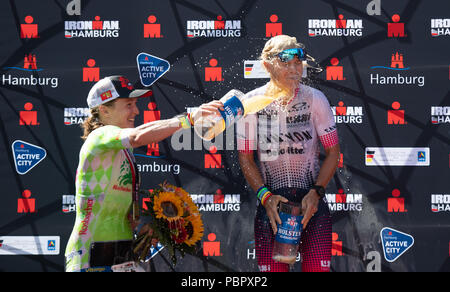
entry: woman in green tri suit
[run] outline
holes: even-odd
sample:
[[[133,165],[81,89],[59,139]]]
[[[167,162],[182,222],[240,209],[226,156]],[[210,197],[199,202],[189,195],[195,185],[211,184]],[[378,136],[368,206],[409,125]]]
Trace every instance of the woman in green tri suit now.
[[[202,115],[214,113],[219,115],[218,109],[223,110],[223,103],[215,101],[203,105],[190,115],[186,113],[170,119],[150,122],[135,128],[134,124],[135,118],[139,113],[136,103],[138,98],[152,95],[150,90],[135,90],[127,78],[120,76],[111,76],[98,81],[89,92],[87,102],[92,114],[83,124],[85,141],[80,152],[76,178],[76,218],[73,230],[66,248],[65,257],[65,271],[111,270],[111,266],[123,263],[131,260],[130,253],[134,227],[138,224],[137,212],[134,208],[136,201],[139,184],[139,176],[131,149],[158,142],[167,138],[177,131],[182,128],[190,128],[195,120]]]

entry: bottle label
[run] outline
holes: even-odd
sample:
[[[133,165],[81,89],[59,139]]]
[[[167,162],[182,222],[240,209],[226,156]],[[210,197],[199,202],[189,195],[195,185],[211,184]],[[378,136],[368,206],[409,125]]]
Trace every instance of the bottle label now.
[[[244,108],[242,103],[238,97],[234,96],[230,98],[224,103],[224,111],[220,111],[221,114],[225,122],[226,127],[228,127],[234,123],[241,118],[244,114]]]
[[[275,240],[281,243],[289,244],[298,245],[300,240],[302,229],[301,221],[303,218],[303,216],[296,216],[282,212],[278,213],[283,224],[277,225],[277,232]]]

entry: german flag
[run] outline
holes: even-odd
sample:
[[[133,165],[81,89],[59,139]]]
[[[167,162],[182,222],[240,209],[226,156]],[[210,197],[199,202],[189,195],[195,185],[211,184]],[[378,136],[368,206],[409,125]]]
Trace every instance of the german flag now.
[[[366,162],[369,163],[373,162],[373,158],[374,158],[375,151],[366,151]]]
[[[253,69],[254,64],[248,63],[246,63],[244,69],[245,73],[243,73],[247,76],[250,75]]]

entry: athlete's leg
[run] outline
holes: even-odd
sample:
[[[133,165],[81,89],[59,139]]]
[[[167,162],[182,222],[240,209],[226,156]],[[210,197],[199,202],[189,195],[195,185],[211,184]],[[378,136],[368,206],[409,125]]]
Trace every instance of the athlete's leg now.
[[[319,205],[318,212],[312,217],[305,229],[302,233],[301,238],[300,248],[302,263],[302,271],[307,272],[330,272],[332,237],[332,227],[331,216],[328,207],[322,199]]]

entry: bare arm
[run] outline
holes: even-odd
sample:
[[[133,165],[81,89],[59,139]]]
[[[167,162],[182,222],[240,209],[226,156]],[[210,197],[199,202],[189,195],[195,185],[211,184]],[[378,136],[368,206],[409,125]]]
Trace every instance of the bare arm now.
[[[340,154],[340,148],[339,144],[332,147],[325,149],[326,157],[321,166],[318,177],[316,181],[316,184],[324,187],[325,189],[328,184],[334,175],[338,165]]]
[[[171,136],[177,131],[182,128],[179,120],[177,117],[165,120],[160,120],[147,123],[133,129],[129,135],[131,147],[135,148],[154,143],[159,142]],[[194,121],[203,115],[207,115],[212,114],[220,115],[219,110],[223,110],[223,104],[219,101],[213,101],[206,104],[201,105],[192,115]]]
[[[340,148],[339,144],[338,144],[329,148],[325,149],[326,157],[321,166],[318,177],[315,184],[326,188],[326,187],[334,175],[338,165],[340,154]],[[317,212],[318,208],[319,201],[319,197],[316,190],[312,189],[305,196],[302,201],[302,207],[304,211],[304,217],[301,223],[303,224],[303,228],[307,228],[305,227],[313,215]]]
[[[252,189],[256,192],[260,187],[264,185],[264,182],[260,172],[254,160],[253,153],[244,153],[240,152],[239,155],[239,160],[241,168],[242,171],[246,180]]]
[[[181,122],[176,118],[170,118],[172,119],[154,121],[149,123],[144,124],[136,128],[134,128],[129,137],[132,147],[135,148],[150,144],[161,141],[169,137],[181,128]]]

